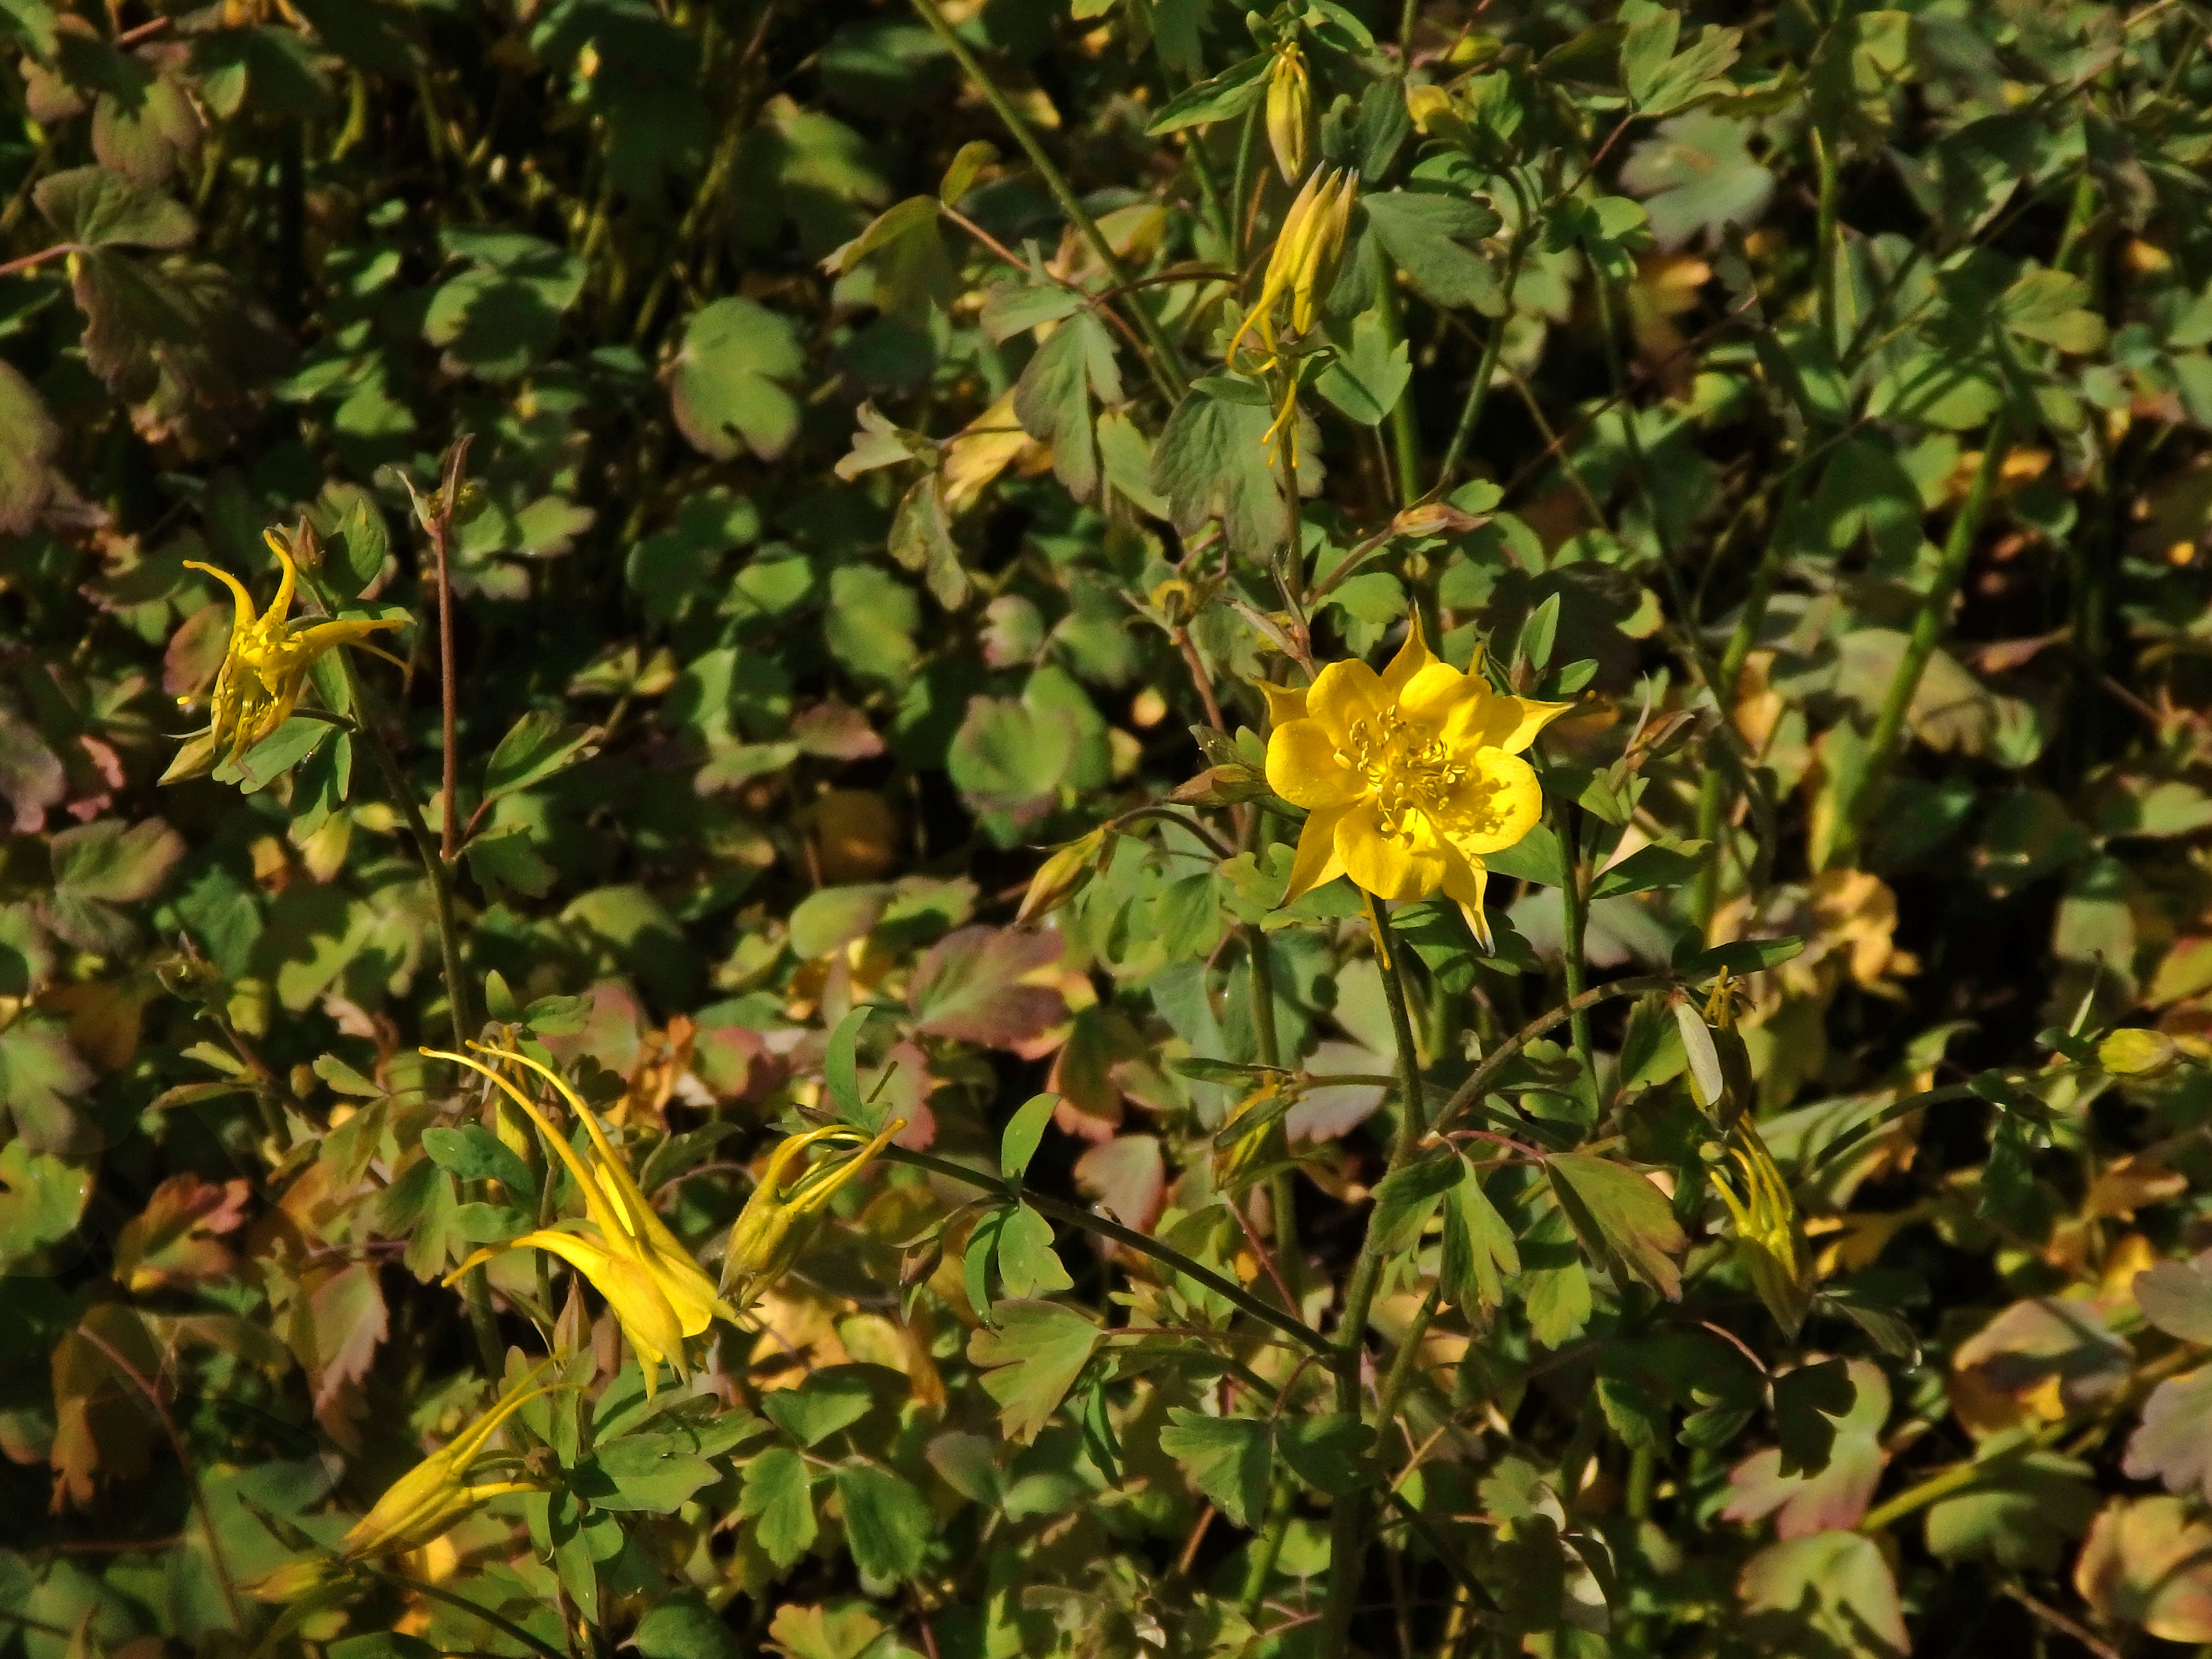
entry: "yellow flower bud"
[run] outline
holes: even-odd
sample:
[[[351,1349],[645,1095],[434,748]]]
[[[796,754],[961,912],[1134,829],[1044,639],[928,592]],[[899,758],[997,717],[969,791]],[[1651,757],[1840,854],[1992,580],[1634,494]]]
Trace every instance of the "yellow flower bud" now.
[[[1272,353],[1275,343],[1273,308],[1280,300],[1291,300],[1293,331],[1302,333],[1310,327],[1318,301],[1333,276],[1356,198],[1354,182],[1347,171],[1311,174],[1287,210],[1265,270],[1259,297],[1231,341],[1227,355],[1232,363],[1245,334],[1256,329]]]
[[[721,1278],[721,1287],[740,1311],[789,1269],[805,1244],[812,1219],[839,1190],[872,1161],[906,1125],[903,1118],[894,1118],[872,1139],[844,1124],[826,1126],[788,1137],[777,1147],[732,1230]],[[785,1173],[816,1145],[860,1147],[849,1158],[828,1159],[810,1168],[784,1189]]]
[[[2097,1062],[2103,1070],[2116,1075],[2151,1079],[2165,1075],[2178,1064],[2181,1054],[2174,1040],[2161,1031],[2140,1028],[2120,1028],[2106,1035],[2097,1046]]]
[[[522,1405],[555,1391],[555,1386],[517,1388],[447,1444],[399,1478],[346,1534],[343,1541],[345,1559],[358,1560],[406,1553],[432,1543],[489,1498],[506,1493],[548,1490],[541,1481],[507,1479],[470,1485],[468,1475],[494,1434]],[[522,1380],[526,1385],[551,1362],[549,1358]]]
[[[1042,919],[1071,899],[1088,882],[1097,866],[1105,842],[1107,830],[1103,825],[1084,836],[1054,848],[1036,873],[1017,915],[1016,926],[1027,926]]]
[[[1310,107],[1310,81],[1302,52],[1294,40],[1276,47],[1266,100],[1266,125],[1270,144],[1285,183],[1295,185],[1305,172]]]

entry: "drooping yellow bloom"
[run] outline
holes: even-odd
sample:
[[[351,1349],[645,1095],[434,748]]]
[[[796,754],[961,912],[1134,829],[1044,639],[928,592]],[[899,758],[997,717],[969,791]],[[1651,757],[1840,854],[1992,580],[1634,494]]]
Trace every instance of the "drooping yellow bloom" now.
[[[825,1126],[788,1137],[772,1153],[759,1182],[732,1227],[720,1282],[740,1311],[789,1268],[805,1243],[811,1219],[906,1127],[904,1118],[894,1118],[872,1139],[859,1130],[842,1125]],[[827,1158],[811,1166],[785,1189],[783,1179],[793,1164],[815,1146],[859,1148],[848,1157]]]
[[[1285,182],[1294,185],[1305,171],[1310,99],[1310,81],[1302,52],[1294,40],[1276,46],[1266,97],[1266,123],[1270,145]]]
[[[477,1265],[507,1250],[536,1247],[559,1257],[582,1273],[606,1300],[641,1360],[649,1395],[657,1389],[659,1364],[665,1358],[681,1377],[687,1376],[683,1340],[703,1333],[716,1315],[734,1320],[735,1313],[655,1212],[623,1158],[580,1097],[551,1069],[520,1051],[471,1044],[482,1052],[527,1068],[553,1085],[586,1129],[594,1153],[587,1164],[528,1097],[502,1073],[467,1055],[425,1048],[424,1054],[459,1063],[491,1079],[528,1116],[574,1179],[586,1207],[585,1218],[569,1218],[476,1252],[446,1280],[449,1285]]]
[[[307,673],[316,660],[337,647],[361,644],[369,634],[403,626],[398,619],[349,619],[295,623],[289,617],[296,587],[296,568],[282,538],[271,530],[264,538],[279,562],[282,573],[278,589],[267,611],[257,616],[250,592],[230,573],[197,561],[185,561],[185,567],[214,576],[231,590],[236,607],[233,629],[212,693],[210,741],[216,750],[228,740],[234,762],[282,726],[294,711]]]
[[[1486,949],[1490,937],[1481,908],[1487,876],[1482,855],[1511,847],[1534,828],[1541,811],[1540,790],[1534,770],[1519,755],[1566,706],[1494,693],[1479,674],[1466,674],[1432,656],[1416,614],[1404,646],[1382,675],[1356,659],[1328,664],[1305,692],[1267,686],[1273,727],[1267,750],[1267,781],[1277,793],[1308,811],[1283,903],[1343,874],[1376,897],[1395,902],[1423,899],[1441,890],[1461,905]]]
[[[343,1541],[345,1559],[362,1560],[409,1553],[432,1543],[489,1498],[507,1493],[550,1490],[544,1482],[509,1477],[471,1484],[469,1476],[491,1437],[520,1406],[555,1391],[554,1388],[528,1386],[550,1361],[544,1362],[480,1419],[395,1482],[346,1534]]]

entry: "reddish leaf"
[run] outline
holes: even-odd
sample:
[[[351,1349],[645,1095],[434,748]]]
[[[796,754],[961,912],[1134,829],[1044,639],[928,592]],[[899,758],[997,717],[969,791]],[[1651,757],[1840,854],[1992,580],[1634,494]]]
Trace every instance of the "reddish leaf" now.
[[[217,1186],[187,1172],[170,1178],[155,1189],[144,1212],[125,1225],[116,1243],[113,1276],[134,1293],[158,1286],[226,1277],[235,1269],[235,1257],[219,1239],[243,1224],[248,1187],[242,1177]]]
[[[387,1329],[386,1309],[374,1265],[359,1262],[303,1279],[291,1305],[287,1341],[309,1378],[317,1419],[338,1443],[354,1450],[357,1438],[352,1407],[353,1385],[366,1375]]]
[[[1733,1494],[1722,1513],[1726,1519],[1748,1522],[1774,1513],[1778,1538],[1788,1540],[1856,1525],[1866,1510],[1879,1482],[1885,1459],[1878,1437],[1892,1404],[1888,1382],[1878,1366],[1855,1358],[1847,1364],[1855,1398],[1847,1413],[1836,1421],[1833,1443],[1826,1465],[1815,1472],[1784,1475],[1780,1473],[1782,1453],[1778,1448],[1758,1452],[1735,1468],[1729,1477]]]
[[[1067,1041],[1057,1053],[1048,1088],[1062,1097],[1054,1115],[1054,1122],[1065,1132],[1094,1142],[1107,1140],[1124,1120],[1123,1091],[1115,1074],[1121,1062],[1141,1056],[1147,1049],[1142,1036],[1126,1016],[1102,1003],[1077,1012]]]
[[[52,1511],[90,1504],[100,1479],[128,1480],[146,1473],[155,1438],[161,1432],[154,1407],[117,1359],[151,1386],[160,1387],[161,1352],[138,1313],[122,1304],[96,1304],[55,1347],[50,1358],[57,1427],[47,1455],[55,1475]]]
[[[1165,1192],[1164,1170],[1159,1141],[1150,1134],[1118,1137],[1091,1148],[1078,1160],[1073,1172],[1079,1190],[1103,1211],[1137,1231],[1149,1231],[1163,1209]]]
[[[2142,1627],[2149,1635],[2166,1641],[2197,1644],[2212,1641],[2212,1528],[2191,1518],[2184,1499],[2156,1496],[2140,1499],[2115,1498],[2097,1518],[2075,1566],[2075,1584],[2082,1599],[2104,1620]]]
[[[1066,1017],[1066,1004],[1058,989],[1019,982],[1025,976],[1059,960],[1064,946],[1060,936],[1051,932],[1030,933],[979,926],[958,929],[934,945],[915,969],[909,989],[909,1004],[921,1032],[992,1046],[1008,1047],[1036,1037]]]

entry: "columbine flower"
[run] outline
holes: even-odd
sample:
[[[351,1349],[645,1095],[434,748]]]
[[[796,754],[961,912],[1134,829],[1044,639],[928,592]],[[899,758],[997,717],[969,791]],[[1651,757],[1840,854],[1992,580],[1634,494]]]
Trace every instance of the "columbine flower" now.
[[[1715,1169],[1715,1186],[1735,1224],[1737,1254],[1758,1295],[1788,1336],[1794,1339],[1810,1310],[1814,1280],[1810,1250],[1791,1194],[1767,1148],[1747,1118],[1736,1124],[1727,1152],[1741,1172],[1744,1190],[1741,1197],[1732,1191],[1724,1169]]]
[[[264,532],[264,540],[278,560],[282,573],[278,589],[267,611],[257,617],[250,592],[230,573],[197,561],[185,561],[185,567],[214,576],[233,592],[236,617],[212,695],[210,748],[219,750],[228,738],[233,762],[276,732],[292,714],[309,670],[316,660],[337,647],[361,644],[368,634],[404,625],[398,619],[349,619],[295,623],[288,620],[296,586],[296,570],[289,549],[274,531]]]
[[[1276,46],[1266,97],[1266,125],[1271,148],[1285,184],[1296,184],[1305,170],[1311,83],[1301,50],[1293,40]]]
[[[1273,728],[1267,750],[1267,781],[1277,793],[1309,811],[1282,903],[1344,874],[1373,896],[1393,902],[1424,899],[1441,890],[1461,906],[1486,950],[1491,936],[1481,910],[1486,878],[1483,855],[1511,847],[1535,826],[1542,804],[1534,769],[1519,755],[1565,707],[1494,693],[1480,676],[1463,673],[1431,655],[1415,614],[1406,643],[1381,676],[1357,659],[1327,665],[1305,692],[1267,687]]]
[[[1246,333],[1256,329],[1272,356],[1276,345],[1275,306],[1286,298],[1290,301],[1291,332],[1301,335],[1311,330],[1334,272],[1357,198],[1355,180],[1348,168],[1315,173],[1295,197],[1272,249],[1257,300],[1232,338],[1226,356],[1232,363]]]
[[[734,1313],[647,1201],[628,1165],[583,1102],[552,1069],[520,1051],[471,1044],[483,1052],[527,1068],[552,1084],[584,1127],[594,1152],[587,1165],[526,1093],[499,1072],[467,1055],[425,1048],[424,1054],[459,1063],[491,1079],[528,1116],[574,1179],[586,1207],[584,1219],[568,1218],[475,1253],[445,1281],[450,1285],[477,1265],[507,1251],[525,1248],[544,1249],[581,1272],[606,1300],[640,1359],[649,1396],[657,1389],[659,1366],[665,1358],[681,1378],[688,1376],[682,1341],[705,1331],[715,1315],[734,1319]]]
[[[543,1482],[511,1477],[471,1484],[470,1474],[492,1436],[520,1406],[554,1391],[554,1387],[526,1387],[544,1364],[447,1444],[403,1475],[348,1532],[343,1540],[344,1558],[352,1561],[407,1553],[432,1543],[489,1498],[507,1493],[549,1490]]]
[[[788,1137],[771,1153],[767,1167],[732,1230],[720,1284],[740,1311],[789,1268],[805,1243],[811,1218],[906,1126],[903,1118],[894,1118],[872,1139],[860,1131],[842,1125],[825,1126]],[[829,1158],[811,1166],[785,1190],[782,1181],[792,1164],[815,1146],[860,1148],[848,1157]]]

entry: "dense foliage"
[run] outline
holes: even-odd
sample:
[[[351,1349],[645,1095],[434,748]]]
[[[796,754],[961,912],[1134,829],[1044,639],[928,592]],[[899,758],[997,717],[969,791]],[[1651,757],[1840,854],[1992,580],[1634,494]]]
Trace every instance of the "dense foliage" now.
[[[2212,17],[2191,0],[1792,0],[1771,9],[1551,0],[0,0],[0,1653],[546,1656],[1692,1654],[2141,1653],[2212,1640]]]

